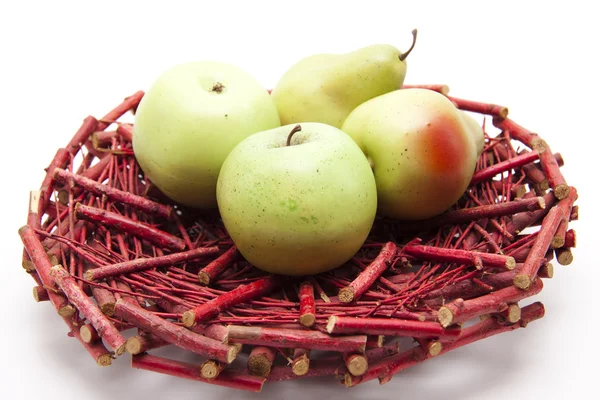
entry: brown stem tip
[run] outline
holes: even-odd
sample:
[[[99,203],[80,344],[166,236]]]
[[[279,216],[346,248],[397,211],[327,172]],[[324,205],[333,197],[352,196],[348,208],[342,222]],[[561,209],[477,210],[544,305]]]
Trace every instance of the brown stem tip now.
[[[300,124],[297,124],[291,131],[287,137],[286,146],[290,146],[291,145],[291,141],[294,134],[302,130],[302,128]]]
[[[416,43],[417,35],[418,32],[417,29],[413,29],[411,33],[412,33],[413,39],[411,46],[408,51],[399,55],[399,59],[400,61],[404,61],[406,59],[413,49]]]

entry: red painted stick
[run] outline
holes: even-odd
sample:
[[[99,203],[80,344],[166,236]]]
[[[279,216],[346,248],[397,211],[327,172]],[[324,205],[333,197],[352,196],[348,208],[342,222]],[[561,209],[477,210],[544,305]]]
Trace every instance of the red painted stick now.
[[[230,325],[228,329],[229,342],[265,346],[291,348],[301,348],[314,350],[318,350],[342,352],[362,352],[366,349],[367,335],[362,335],[333,337],[327,334],[311,330],[259,327],[253,327]]]
[[[149,334],[142,334],[140,335],[132,336],[127,340],[126,347],[127,352],[132,355],[137,355],[155,349],[163,347],[171,344],[153,335]]]
[[[265,378],[252,376],[241,371],[237,371],[232,369],[226,369],[213,379],[207,379],[202,377],[199,365],[191,364],[164,358],[147,354],[143,354],[132,357],[132,368],[141,369],[187,379],[238,389],[255,392],[260,392],[265,381]]]
[[[314,289],[310,281],[305,281],[300,284],[299,294],[300,306],[299,311],[300,315],[299,318],[301,324],[307,327],[311,327],[315,323],[315,319],[316,311],[315,306]]]
[[[178,251],[184,250],[186,246],[184,241],[179,238],[151,226],[116,213],[93,207],[88,206],[78,203],[75,209],[76,216],[83,219],[108,227],[112,227],[125,233],[128,233],[146,240],[160,247]]]
[[[445,344],[440,353],[441,355],[450,351],[494,335],[526,327],[529,323],[534,321],[543,317],[545,312],[544,307],[541,302],[536,302],[522,309],[521,320],[517,323],[510,325],[499,324],[494,318],[489,318],[463,330],[458,340],[451,343]],[[381,384],[387,383],[393,375],[407,368],[417,364],[432,357],[420,345],[394,356],[388,357],[370,365],[365,374],[359,377],[355,377],[347,374],[345,378],[345,383],[348,388],[374,379],[379,378]]]
[[[74,310],[68,303],[67,299],[63,296],[56,293],[54,282],[50,274],[52,264],[46,253],[44,248],[34,231],[34,229],[26,225],[20,228],[18,232],[24,245],[24,247],[29,256],[42,283],[48,289],[48,293],[50,300],[61,316],[72,315]]]
[[[516,303],[522,299],[536,295],[542,290],[543,284],[541,279],[536,279],[531,287],[527,290],[521,290],[513,286],[507,287],[477,298],[466,300],[458,299],[441,307],[438,312],[438,318],[440,323],[444,328],[454,324],[467,321],[475,317],[483,315],[502,312],[508,308],[509,304]]]
[[[125,352],[125,348],[126,340],[111,322],[83,291],[76,282],[62,266],[58,265],[51,268],[50,273],[55,282],[65,294],[71,303],[85,316],[95,329],[100,337],[119,355]]]
[[[493,121],[493,125],[500,129],[508,132],[511,138],[517,140],[521,142],[531,149],[536,150],[543,149],[544,145],[543,140],[536,134],[530,131],[519,125],[512,120],[507,118],[506,119],[494,118]]]
[[[499,117],[499,118],[503,119],[507,117],[509,112],[508,108],[503,106],[492,104],[462,99],[457,98],[453,97],[448,97],[451,101],[455,103],[459,109],[467,111]]]
[[[569,194],[570,188],[560,170],[560,168],[555,157],[547,143],[544,143],[544,149],[539,153],[541,166],[556,197],[559,200],[566,198]]]
[[[374,318],[361,318],[341,316],[333,316],[328,319],[327,330],[330,334],[343,334],[354,333],[391,336],[405,336],[417,338],[437,338],[445,340],[455,340],[460,334],[460,328],[443,329],[438,322],[425,322],[396,319]]]
[[[142,271],[150,269],[163,267],[200,258],[201,257],[217,253],[220,249],[216,246],[204,247],[182,252],[151,258],[140,258],[119,263],[106,265],[95,269],[88,270],[85,274],[85,279],[90,281],[103,279],[129,273]]]
[[[126,141],[131,142],[132,142],[133,129],[133,125],[123,124],[119,124],[117,128],[116,132],[123,137]]]
[[[238,253],[236,248],[237,247],[233,246],[220,256],[203,268],[198,272],[198,279],[201,284],[205,285],[209,285],[227,269],[231,266],[236,258]]]
[[[434,217],[430,219],[417,222],[406,223],[407,227],[414,227],[418,228],[427,227],[434,227],[452,224],[457,224],[466,223],[479,220],[485,218],[492,218],[519,213],[545,209],[546,204],[541,196],[536,198],[521,199],[513,201],[462,209],[446,212],[438,217]]]
[[[403,249],[403,253],[422,260],[437,261],[464,264],[470,264],[480,268],[483,266],[489,267],[502,268],[510,270],[514,269],[516,264],[513,257],[498,254],[478,252],[473,251],[447,248],[419,245],[406,245]]]
[[[123,100],[123,102],[108,113],[99,121],[96,130],[102,130],[106,129],[109,125],[119,119],[123,115],[130,110],[136,109],[144,95],[144,91],[139,91],[128,97]]]
[[[54,189],[54,184],[53,171],[57,168],[63,168],[67,165],[70,156],[68,150],[61,148],[57,150],[54,158],[46,169],[46,174],[40,188],[40,199],[38,209],[38,214],[40,218],[44,213]]]
[[[527,256],[524,266],[515,277],[514,282],[515,286],[521,289],[528,290],[534,281],[539,281],[536,277],[538,270],[545,260],[545,255],[548,250],[561,221],[565,219],[564,211],[559,207],[553,207],[544,219],[537,237]]]
[[[271,369],[276,356],[276,350],[270,347],[262,346],[255,346],[250,352],[247,363],[248,369],[251,375],[257,376],[266,377],[270,374]]]
[[[493,165],[484,169],[477,171],[473,176],[470,185],[474,185],[492,178],[496,175],[514,169],[521,167],[534,161],[539,158],[539,154],[535,151],[531,151]]]
[[[338,297],[341,302],[348,303],[355,301],[369,289],[373,284],[385,271],[389,266],[393,259],[396,253],[396,245],[392,242],[388,242],[383,247],[380,253],[370,265],[358,275],[356,279],[350,283],[347,287],[343,288],[339,291]]]
[[[206,337],[193,332],[183,327],[174,324],[157,316],[150,312],[143,309],[136,304],[121,299],[116,302],[115,313],[116,315],[146,332],[151,334],[167,342],[186,350],[223,362],[230,363],[236,358],[238,350],[234,347]]]
[[[81,126],[69,143],[66,148],[73,156],[81,149],[81,147],[88,139],[98,127],[98,122],[93,116],[87,116],[84,120]],[[48,171],[48,173],[53,174],[53,169]],[[62,165],[60,168],[64,168]]]
[[[181,318],[185,326],[190,327],[207,320],[217,315],[221,312],[233,306],[261,296],[269,294],[270,292],[279,287],[279,281],[275,276],[271,275],[246,285],[242,285],[207,302],[185,312]]]
[[[113,201],[122,203],[128,205],[146,213],[159,216],[165,218],[169,218],[172,212],[172,207],[158,203],[146,198],[99,183],[94,180],[78,175],[72,173],[63,169],[58,168],[54,170],[54,178],[58,181],[65,183],[71,182],[87,191],[98,195],[102,195]]]

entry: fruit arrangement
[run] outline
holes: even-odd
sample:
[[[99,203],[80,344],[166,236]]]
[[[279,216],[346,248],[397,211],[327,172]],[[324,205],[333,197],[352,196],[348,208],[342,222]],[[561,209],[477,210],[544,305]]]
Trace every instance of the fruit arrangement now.
[[[489,336],[523,327],[545,315],[540,301],[523,306],[522,301],[541,292],[544,280],[553,276],[552,259],[563,265],[572,263],[576,237],[568,222],[578,219],[577,190],[568,186],[560,170],[564,160],[541,137],[509,119],[506,107],[451,97],[446,85],[404,85],[407,58],[415,46],[416,29],[410,49],[404,53],[389,45],[370,46],[345,55],[324,54],[307,57],[291,67],[270,93],[240,68],[209,60],[178,65],[161,74],[148,91],[135,93],[101,119],[88,116],[67,146],[58,150],[39,189],[31,192],[27,223],[18,231],[24,245],[23,268],[36,282],[33,293],[37,302],[49,301],[68,326],[69,331],[102,367],[130,352],[132,367],[245,390],[260,391],[265,382],[330,375],[349,387],[376,379],[384,384],[403,369]],[[173,345],[197,355],[196,363],[182,362],[155,355],[153,350]],[[135,121],[125,120],[131,110]]]

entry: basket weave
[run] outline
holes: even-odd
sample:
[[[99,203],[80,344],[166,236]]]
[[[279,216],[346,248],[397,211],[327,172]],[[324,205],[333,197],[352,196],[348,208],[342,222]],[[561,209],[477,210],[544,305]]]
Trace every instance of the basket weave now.
[[[507,108],[449,97],[461,109],[490,116],[495,127],[486,127],[486,142],[471,186],[451,210],[427,221],[407,222],[377,218],[367,242],[345,266],[313,277],[291,278],[269,276],[246,262],[236,251],[221,222],[217,211],[196,211],[171,202],[147,180],[135,160],[131,144],[132,125],[124,121],[129,110],[134,112],[144,92],[137,92],[101,119],[88,117],[69,144],[56,153],[39,190],[32,191],[27,224],[18,231],[24,243],[23,267],[36,282],[33,295],[37,301],[50,300],[72,333],[102,367],[129,351],[133,367],[246,390],[260,391],[265,382],[328,375],[350,387],[376,378],[383,384],[403,369],[488,336],[522,327],[544,315],[542,303],[523,304],[542,289],[542,278],[552,278],[552,258],[565,265],[571,262],[576,233],[567,224],[577,218],[576,189],[567,185],[559,169],[563,162],[540,137],[507,118]],[[154,348],[176,346],[197,354],[197,363],[185,363],[153,355]],[[414,347],[400,348],[401,337],[414,338]],[[431,89],[447,93],[441,85],[425,85]],[[131,330],[133,336],[127,341],[122,333]]]

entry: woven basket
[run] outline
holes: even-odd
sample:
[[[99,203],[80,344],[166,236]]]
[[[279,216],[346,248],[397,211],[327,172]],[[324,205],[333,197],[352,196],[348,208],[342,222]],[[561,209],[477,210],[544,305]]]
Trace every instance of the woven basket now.
[[[37,301],[50,301],[77,341],[85,347],[98,365],[109,366],[114,358],[130,353],[133,367],[243,390],[260,391],[265,382],[327,376],[350,387],[376,378],[383,384],[403,369],[486,337],[520,328],[545,315],[542,303],[525,300],[542,291],[543,279],[553,277],[552,259],[563,265],[570,264],[576,237],[568,222],[577,219],[576,189],[568,186],[559,169],[564,160],[540,137],[507,118],[507,108],[449,97],[460,109],[485,115],[495,126],[486,128],[486,143],[470,188],[451,210],[427,221],[407,222],[377,218],[367,242],[345,266],[320,275],[298,278],[271,276],[253,267],[238,254],[216,211],[196,211],[171,202],[147,180],[135,160],[131,144],[132,124],[125,122],[128,112],[134,112],[144,93],[138,91],[101,119],[87,117],[71,141],[57,152],[39,189],[31,192],[27,224],[18,231],[24,243],[23,267],[36,283],[33,293]],[[185,363],[153,355],[155,349],[173,345],[198,355],[196,363]],[[445,85],[424,85],[429,89],[448,95]]]

